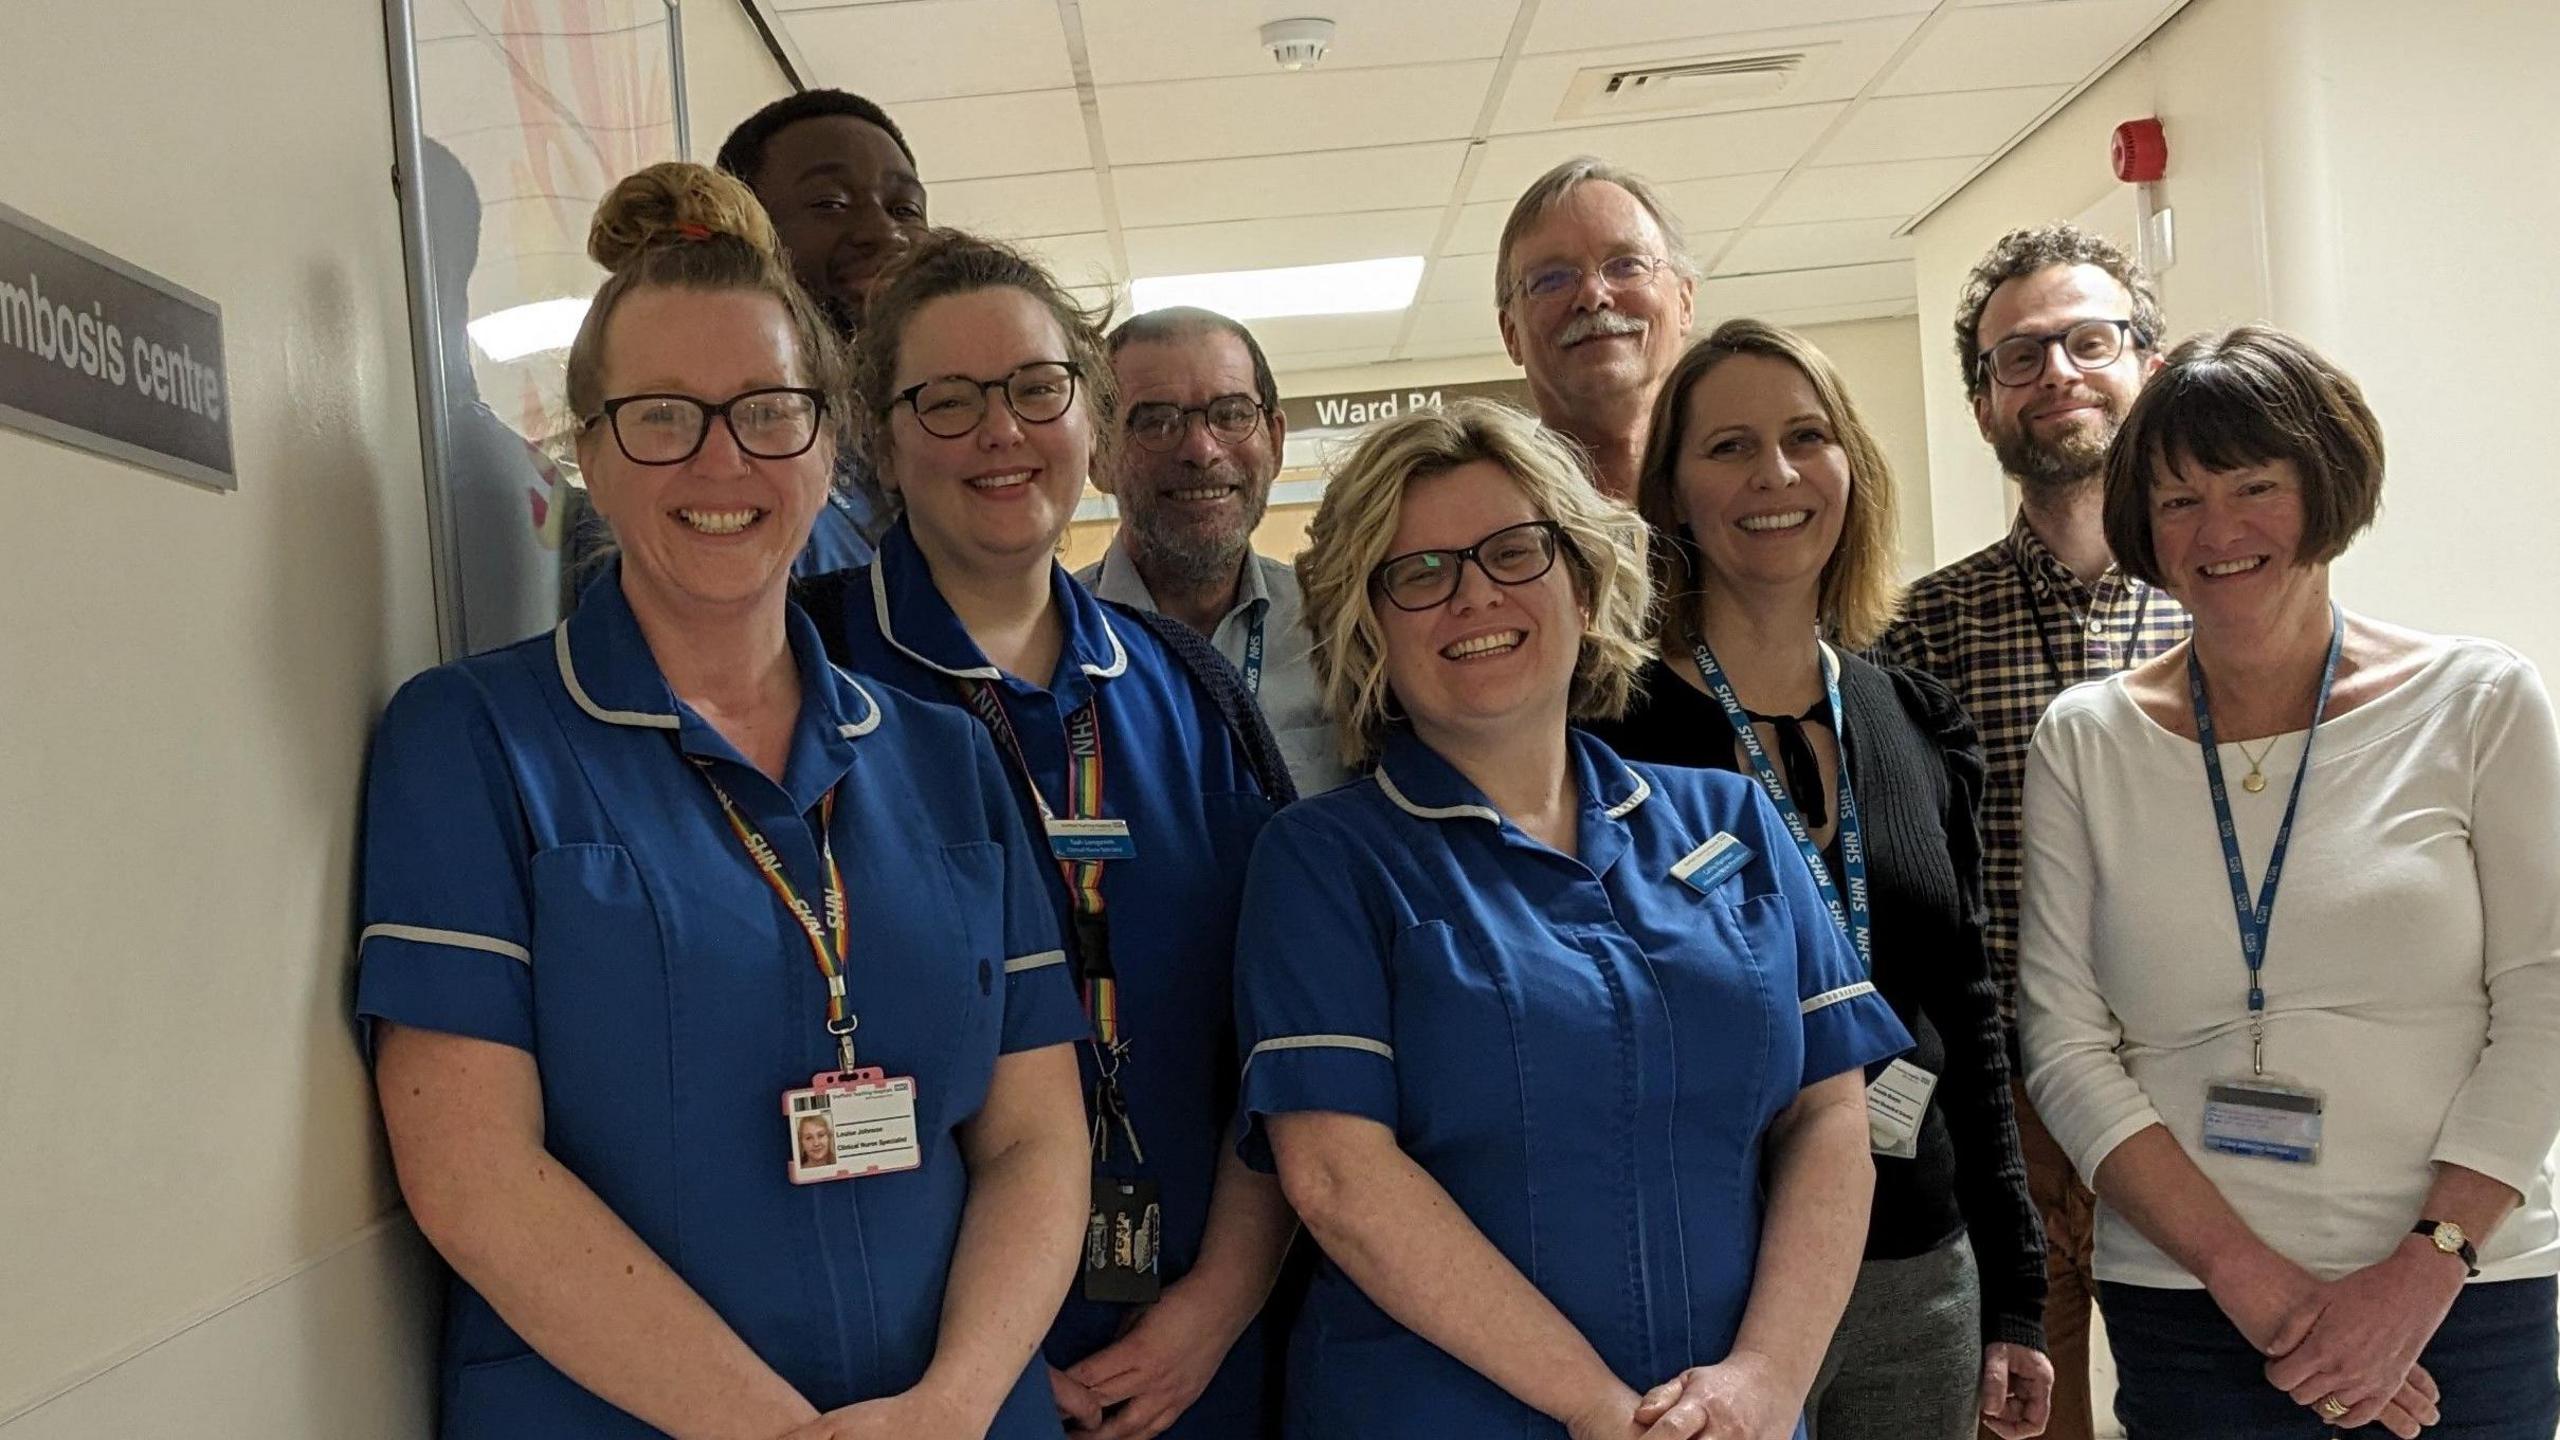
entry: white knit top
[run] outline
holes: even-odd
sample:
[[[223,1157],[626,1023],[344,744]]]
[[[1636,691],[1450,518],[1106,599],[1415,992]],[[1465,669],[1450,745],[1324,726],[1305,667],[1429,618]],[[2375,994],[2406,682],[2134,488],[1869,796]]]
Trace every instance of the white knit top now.
[[[2025,786],[2021,1025],[2028,1087],[2037,1110],[2086,1178],[2116,1146],[2151,1123],[2163,1123],[2263,1240],[2316,1273],[2331,1278],[2385,1257],[2418,1218],[2436,1160],[2470,1167],[2519,1189],[2525,1201],[2481,1252],[2484,1281],[2560,1273],[2552,1151],[2560,1126],[2560,731],[2534,666],[2501,645],[2459,639],[2396,689],[2321,726],[2273,915],[2264,968],[2267,1078],[2324,1092],[2323,1154],[2312,1166],[2210,1152],[2200,1142],[2207,1085],[2251,1074],[2246,968],[2199,747],[2143,714],[2119,677],[2077,686],[2056,700],[2034,735]],[[2248,886],[2254,900],[2305,739],[2299,732],[2276,738],[2258,795],[2238,784],[2249,763],[2237,744],[2220,747]],[[2102,1204],[2095,1251],[2100,1279],[2190,1289],[2200,1283]]]

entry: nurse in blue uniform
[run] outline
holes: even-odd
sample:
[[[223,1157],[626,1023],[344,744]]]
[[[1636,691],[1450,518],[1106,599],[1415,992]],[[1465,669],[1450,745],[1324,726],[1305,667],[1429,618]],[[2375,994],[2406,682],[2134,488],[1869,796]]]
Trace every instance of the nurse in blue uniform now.
[[[950,232],[926,239],[875,288],[854,360],[870,453],[905,510],[870,569],[842,578],[818,615],[853,672],[983,724],[1017,783],[1026,820],[1052,843],[1051,892],[1094,1026],[1080,1086],[1092,1111],[1095,1188],[1084,1268],[1044,1346],[1069,1433],[1130,1440],[1156,1435],[1242,1440],[1264,1433],[1261,1311],[1295,1225],[1273,1179],[1245,1168],[1225,1142],[1235,1105],[1232,976],[1236,907],[1253,841],[1273,809],[1236,736],[1194,675],[1136,613],[1096,601],[1054,558],[1113,416],[1110,366],[1088,319],[1037,264],[988,241]]]
[[[1238,982],[1247,1157],[1277,1174],[1326,1256],[1290,1342],[1287,1435],[1393,1440],[1462,1436],[1778,1440],[1797,1432],[1799,1411],[1857,1269],[1872,1179],[1861,1067],[1907,1048],[1909,1037],[1866,980],[1779,817],[1753,784],[1730,774],[1629,764],[1568,722],[1615,713],[1643,661],[1647,587],[1642,520],[1598,495],[1565,445],[1507,407],[1464,401],[1376,426],[1330,482],[1299,565],[1323,691],[1350,764],[1376,761],[1375,775],[1284,811],[1256,848],[1243,906]]]
[[[443,1356],[441,1433],[451,1440],[537,1436],[864,1440],[1058,1435],[1035,1346],[1073,1272],[1086,1174],[1071,1041],[1083,1031],[1040,869],[994,749],[961,718],[836,671],[785,586],[828,479],[824,398],[841,361],[744,188],[699,167],[662,164],[622,182],[599,210],[589,250],[610,272],[568,362],[584,472],[620,546],[574,616],[553,634],[425,673],[395,697],[374,749],[367,801],[358,995],[400,1184],[420,1227],[454,1269]]]

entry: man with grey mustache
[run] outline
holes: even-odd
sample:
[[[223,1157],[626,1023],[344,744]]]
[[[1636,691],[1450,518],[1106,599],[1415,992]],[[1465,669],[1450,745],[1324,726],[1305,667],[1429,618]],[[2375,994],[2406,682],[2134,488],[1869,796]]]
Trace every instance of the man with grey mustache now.
[[[1643,178],[1584,155],[1561,163],[1534,182],[1513,206],[1498,243],[1495,280],[1498,320],[1507,353],[1524,368],[1534,407],[1546,427],[1577,440],[1590,458],[1594,480],[1605,494],[1631,504],[1656,394],[1682,348],[1694,315],[1697,268],[1682,240],[1677,220]]]

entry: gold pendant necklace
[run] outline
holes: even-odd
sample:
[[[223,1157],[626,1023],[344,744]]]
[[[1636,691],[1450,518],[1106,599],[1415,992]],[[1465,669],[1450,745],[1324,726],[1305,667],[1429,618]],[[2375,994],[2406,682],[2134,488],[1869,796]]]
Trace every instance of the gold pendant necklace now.
[[[2278,737],[2271,737],[2262,752],[2252,754],[2245,743],[2234,741],[2236,745],[2250,761],[2250,770],[2241,780],[2242,789],[2251,794],[2264,792],[2267,783],[2261,768],[2263,760],[2271,754]]]

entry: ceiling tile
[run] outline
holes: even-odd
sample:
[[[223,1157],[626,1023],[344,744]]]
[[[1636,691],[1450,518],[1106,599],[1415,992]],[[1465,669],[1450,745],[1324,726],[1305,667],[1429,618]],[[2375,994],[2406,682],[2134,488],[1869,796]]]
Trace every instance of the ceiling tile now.
[[[1283,317],[1249,322],[1257,342],[1274,358],[1287,357],[1294,361],[1300,356],[1369,348],[1382,355],[1401,331],[1404,319],[1402,312],[1369,314]]]
[[[1295,215],[1403,208],[1444,198],[1456,179],[1468,148],[1463,140],[1432,144],[1153,165],[1114,164],[1113,177],[1124,224],[1136,226],[1186,224]]]
[[[1359,347],[1327,352],[1310,352],[1293,355],[1285,367],[1275,365],[1277,385],[1284,397],[1308,392],[1292,387],[1292,371],[1301,373],[1336,368],[1348,368],[1379,363],[1388,358],[1385,347]]]
[[[1745,233],[1717,262],[1715,274],[1723,276],[1912,259],[1913,241],[1892,235],[1900,221],[1889,219],[1868,219],[1793,225],[1761,225]]]
[[[2069,91],[2067,86],[2054,85],[1874,99],[1857,108],[1820,154],[1822,164],[1833,165],[1955,157],[1983,157],[1999,151]]]
[[[817,83],[845,88],[882,104],[905,126],[904,102],[1070,87],[1075,83],[1054,0],[910,0],[895,5],[868,5],[788,12],[782,20],[808,61]],[[977,43],[975,37],[1003,36],[1003,44]]]
[[[1433,347],[1454,343],[1471,344],[1486,352],[1500,353],[1502,345],[1496,312],[1488,299],[1428,303],[1414,308],[1409,347]]]
[[[1915,292],[1912,264],[1898,263],[1829,268],[1708,280],[1701,285],[1698,304],[1701,328],[1731,316],[1801,311],[1809,307],[1911,300]]]
[[[1366,147],[1463,138],[1470,133],[1495,67],[1487,61],[1366,70],[1326,71],[1104,87],[1099,92],[1101,119],[1114,166]]]
[[[2165,0],[2078,0],[2062,4],[2048,2],[1950,10],[1877,91],[1884,96],[2044,84],[2076,85],[2149,30],[2157,19],[2176,5]]]
[[[1102,288],[1112,286],[1118,278],[1106,235],[1101,232],[1019,238],[1011,242],[1042,262],[1057,280],[1071,287]]]
[[[1806,28],[1899,16],[1917,17],[1934,8],[1935,0],[1718,0],[1712,5],[1692,0],[1543,0],[1524,49],[1528,54],[1634,45],[1694,37]]]
[[[1684,182],[1657,187],[1666,205],[1683,226],[1692,253],[1709,254],[1718,235],[1743,219],[1767,198],[1783,175],[1773,173]],[[1512,200],[1463,206],[1445,248],[1445,253],[1490,253],[1498,248],[1500,233],[1513,206]]]
[[[1416,209],[1338,216],[1312,216],[1188,226],[1134,228],[1124,232],[1135,277],[1322,264],[1427,253],[1442,211]]]
[[[1106,85],[1225,76],[1264,76],[1280,72],[1257,34],[1266,21],[1330,10],[1337,20],[1337,35],[1320,69],[1324,72],[1499,57],[1507,41],[1512,17],[1508,6],[1489,4],[1441,5],[1394,3],[1310,7],[1304,0],[1184,0],[1177,10],[1158,0],[1082,0],[1084,30],[1097,84]]]
[[[1493,288],[1496,258],[1490,251],[1476,254],[1444,255],[1434,261],[1426,275],[1420,297],[1423,303],[1461,303],[1473,305],[1490,313],[1494,307]]]
[[[1471,203],[1510,202],[1553,166],[1580,155],[1593,154],[1656,183],[1790,169],[1844,107],[1821,105],[1494,137],[1486,141],[1466,197]]]
[[[1957,158],[1876,164],[1819,167],[1797,172],[1761,219],[1763,223],[1782,224],[1883,217],[1906,218],[1933,201],[1972,172],[1978,162],[1972,159]]]
[[[1080,109],[1073,89],[905,103],[898,107],[895,117],[915,152],[929,188],[954,180],[1041,173],[1088,168],[1091,162]]]
[[[1659,44],[1623,45],[1528,56],[1513,69],[1492,126],[1494,133],[1533,132],[1564,126],[1623,123],[1663,117],[1666,111],[1636,112],[1596,120],[1561,117],[1577,73],[1601,66],[1612,71],[1638,65],[1663,64],[1746,51],[1801,49],[1806,60],[1781,91],[1716,102],[1687,104],[1677,114],[1740,113],[1853,99],[1877,78],[1920,22],[1918,15],[1887,20],[1810,30],[1801,27],[1743,34],[1676,38]]]
[[[1098,231],[1106,228],[1094,171],[1084,169],[971,180],[942,181],[929,186],[929,211],[934,224],[1000,237]]]

